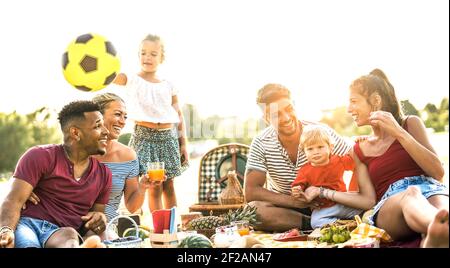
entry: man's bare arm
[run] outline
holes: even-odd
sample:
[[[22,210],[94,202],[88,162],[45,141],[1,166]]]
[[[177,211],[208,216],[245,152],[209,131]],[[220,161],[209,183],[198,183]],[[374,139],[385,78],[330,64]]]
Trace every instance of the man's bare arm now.
[[[4,200],[1,206],[0,211],[0,227],[5,226],[10,226],[14,231],[19,220],[20,216],[21,209],[23,205],[27,200],[33,190],[33,186],[27,182],[21,179],[13,178],[13,180],[10,191]]]
[[[277,206],[283,207],[296,208],[303,208],[308,206],[309,204],[302,202],[290,195],[287,195],[267,190],[264,186],[266,182],[266,175],[264,172],[256,170],[247,170],[245,175],[244,186],[245,197],[247,202],[256,201],[265,201]]]

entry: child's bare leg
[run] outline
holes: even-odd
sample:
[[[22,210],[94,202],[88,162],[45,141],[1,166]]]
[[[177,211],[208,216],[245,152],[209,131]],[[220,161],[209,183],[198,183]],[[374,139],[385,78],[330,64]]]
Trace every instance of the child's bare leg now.
[[[154,212],[153,211],[162,209],[161,195],[163,190],[163,185],[161,184],[152,184],[149,189],[148,192],[148,203],[150,212]]]
[[[168,209],[173,208],[171,207],[177,206],[177,202],[176,197],[174,186],[174,180],[175,179],[165,180],[162,186],[163,188],[163,195],[164,207]]]

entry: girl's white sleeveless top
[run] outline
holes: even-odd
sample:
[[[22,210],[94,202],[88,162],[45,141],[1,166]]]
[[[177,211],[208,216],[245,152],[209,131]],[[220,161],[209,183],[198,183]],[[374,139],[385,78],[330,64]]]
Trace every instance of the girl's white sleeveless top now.
[[[135,74],[132,75],[127,75],[126,94],[126,105],[128,112],[129,118],[135,121],[142,121],[156,123],[179,123],[179,119],[178,114],[172,105],[172,96],[177,95],[177,92],[172,84],[165,79],[158,83],[153,83],[146,80]]]

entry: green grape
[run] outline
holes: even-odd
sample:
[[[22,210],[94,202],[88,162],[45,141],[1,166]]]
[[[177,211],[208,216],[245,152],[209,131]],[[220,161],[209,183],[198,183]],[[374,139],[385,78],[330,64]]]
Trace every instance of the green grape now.
[[[337,234],[333,234],[332,239],[334,243],[339,243],[339,235]]]
[[[338,239],[339,243],[342,243],[346,241],[346,239],[344,235],[340,234],[339,236],[338,234]]]
[[[347,231],[346,234],[346,240],[349,240],[351,238],[350,234],[351,233]]]
[[[331,233],[327,233],[322,236],[323,237],[325,241],[330,241],[331,237]]]

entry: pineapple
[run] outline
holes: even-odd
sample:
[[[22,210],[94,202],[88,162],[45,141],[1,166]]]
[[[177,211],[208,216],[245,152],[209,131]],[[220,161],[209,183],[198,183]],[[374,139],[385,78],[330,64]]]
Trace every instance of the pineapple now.
[[[257,223],[256,218],[256,207],[251,206],[247,205],[232,212],[231,210],[226,214],[219,216],[211,216],[201,217],[193,220],[188,223],[187,230],[194,230],[213,229],[222,226],[227,225],[234,221],[244,220],[248,221],[251,226]]]
[[[227,224],[223,217],[219,216],[205,216],[207,217],[203,217],[197,218],[189,222],[187,228],[189,230],[198,230],[209,229],[213,229],[220,226],[227,225]]]

